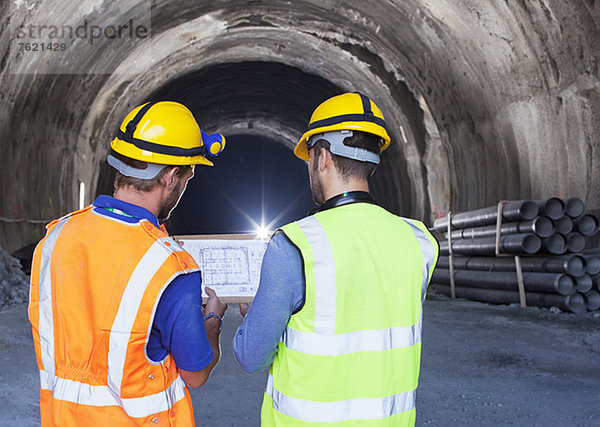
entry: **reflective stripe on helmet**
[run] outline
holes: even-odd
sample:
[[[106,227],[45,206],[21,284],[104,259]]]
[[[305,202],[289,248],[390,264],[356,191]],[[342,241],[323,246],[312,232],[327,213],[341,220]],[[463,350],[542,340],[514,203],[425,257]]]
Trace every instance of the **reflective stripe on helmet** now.
[[[386,129],[386,124],[385,120],[374,115],[371,106],[371,101],[367,96],[359,92],[353,92],[360,96],[363,109],[363,114],[346,114],[332,117],[316,121],[309,124],[307,130],[311,130],[320,127],[330,126],[339,123],[351,121],[363,121],[376,123]]]
[[[184,148],[153,143],[139,138],[134,138],[134,133],[140,121],[153,105],[154,105],[159,101],[152,101],[144,105],[136,114],[133,119],[127,123],[125,133],[119,128],[117,133],[117,137],[122,140],[133,144],[140,149],[150,151],[154,153],[178,156],[186,156],[191,157],[206,154],[206,147],[203,145],[196,148]]]
[[[143,117],[150,108],[157,103],[157,101],[153,101],[146,104],[138,111],[134,117],[126,126],[126,136],[133,137],[133,134],[137,126]]]

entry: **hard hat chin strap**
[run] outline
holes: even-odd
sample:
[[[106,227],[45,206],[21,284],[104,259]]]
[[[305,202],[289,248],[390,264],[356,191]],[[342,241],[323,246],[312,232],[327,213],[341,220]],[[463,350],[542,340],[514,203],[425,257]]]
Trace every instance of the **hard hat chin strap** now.
[[[315,145],[318,140],[326,140],[330,145],[329,151],[333,154],[343,157],[359,161],[380,164],[380,158],[378,154],[362,148],[348,146],[343,143],[344,139],[353,136],[353,131],[349,130],[338,130],[329,132],[319,133],[311,136],[307,144],[307,150],[309,150]]]

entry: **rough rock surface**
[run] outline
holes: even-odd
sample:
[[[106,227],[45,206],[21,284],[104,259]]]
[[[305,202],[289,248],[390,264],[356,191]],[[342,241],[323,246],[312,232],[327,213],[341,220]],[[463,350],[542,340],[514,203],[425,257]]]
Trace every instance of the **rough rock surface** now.
[[[29,285],[29,279],[22,270],[20,261],[12,256],[0,246],[0,310],[4,309],[16,304],[21,304],[28,301]]]
[[[488,206],[500,200],[541,199],[555,195],[581,197],[591,209],[600,209],[600,15],[599,0],[562,0],[446,1],[396,0],[369,2],[358,0],[256,0],[99,1],[58,2],[49,0],[19,0],[0,2],[0,139],[3,149],[0,158],[0,182],[16,184],[0,186],[0,218],[53,219],[77,208],[80,181],[86,185],[85,203],[111,188],[105,161],[108,144],[122,118],[134,106],[150,98],[178,100],[190,105],[205,131],[220,131],[227,135],[258,135],[291,147],[304,130],[312,108],[335,92],[360,90],[375,99],[385,113],[392,140],[372,184],[377,199],[394,212],[429,222],[436,215]],[[84,19],[104,27],[133,20],[151,25],[152,37],[117,41],[75,39],[64,52],[27,53],[27,60],[18,62],[18,25],[80,24]],[[42,238],[43,227],[27,223],[0,223],[0,244],[11,251]]]

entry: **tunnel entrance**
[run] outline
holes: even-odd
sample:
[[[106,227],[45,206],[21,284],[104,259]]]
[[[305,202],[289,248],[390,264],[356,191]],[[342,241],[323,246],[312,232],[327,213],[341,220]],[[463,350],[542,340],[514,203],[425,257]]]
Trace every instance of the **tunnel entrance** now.
[[[328,98],[346,91],[324,78],[281,63],[256,61],[219,64],[203,68],[174,78],[149,94],[145,100],[167,100],[180,102],[190,108],[203,131],[223,133],[227,139],[227,149],[214,161],[215,167],[197,167],[195,177],[189,182],[187,190],[167,224],[170,234],[201,234],[251,232],[261,224],[272,229],[306,215],[314,206],[308,184],[308,175],[306,165],[294,156],[291,150],[304,130],[314,108]],[[97,183],[97,194],[112,194],[113,169],[103,161]]]
[[[217,131],[227,136],[238,134],[252,134],[261,136],[292,147],[303,132],[315,107],[330,97],[344,92],[345,90],[320,76],[307,73],[297,68],[277,62],[245,61],[212,65],[174,78],[166,83],[148,96],[146,100],[167,100],[180,102],[190,108],[203,130],[208,131]]]
[[[266,1],[190,2],[152,2],[152,35],[143,39],[108,41],[94,45],[93,53],[83,38],[63,52],[20,52],[13,36],[1,63],[0,130],[6,144],[1,171],[2,193],[0,232],[1,245],[12,250],[42,238],[45,228],[38,220],[60,217],[80,205],[79,189],[85,184],[85,204],[97,193],[112,193],[111,169],[105,162],[108,142],[126,113],[144,100],[155,98],[179,100],[189,104],[205,132],[221,131],[225,136],[252,134],[291,146],[301,133],[313,108],[326,98],[341,92],[359,90],[375,98],[387,118],[393,142],[387,151],[372,184],[376,199],[391,212],[428,221],[434,216],[488,206],[500,199],[544,198],[557,193],[580,197],[595,210],[599,207],[598,140],[599,118],[598,87],[598,1],[583,0],[568,2],[452,2],[278,2]],[[107,8],[81,9],[76,2],[38,2],[9,2],[15,6],[2,11],[12,24],[3,29],[14,34],[15,29],[41,23],[74,23],[84,17],[105,25],[149,16],[134,5],[109,12]],[[72,66],[73,73],[53,73],[52,63]],[[24,160],[33,166],[22,167]]]
[[[328,98],[355,89],[351,87],[342,87],[325,78],[279,62],[242,61],[211,65],[175,76],[159,87],[151,88],[143,100],[166,100],[179,102],[189,107],[202,129],[208,133],[221,132],[228,140],[228,147],[215,162],[216,168],[197,168],[197,177],[191,180],[187,191],[168,225],[171,233],[180,234],[252,232],[256,225],[270,225],[275,227],[304,216],[313,205],[308,188],[308,179],[305,166],[290,152],[304,131],[314,109]],[[404,167],[397,167],[406,163],[405,156],[396,143],[391,145],[371,182],[371,189],[377,201],[393,213],[410,215],[411,186]],[[98,194],[112,193],[112,169],[103,161],[96,186]],[[288,196],[297,194],[301,191],[307,192],[294,203]],[[281,196],[275,196],[280,185],[284,189]],[[252,170],[257,165],[264,165],[265,170]],[[275,221],[277,214],[284,209],[288,209]],[[277,183],[272,189],[262,187]],[[277,159],[274,153],[282,153]]]
[[[221,234],[254,232],[259,225],[272,230],[287,223],[304,217],[314,206],[308,183],[308,170],[305,163],[294,156],[289,149],[268,139],[249,135],[236,135],[228,138],[226,150],[214,161],[215,167],[197,166],[194,178],[190,180],[186,191],[167,223],[167,227],[170,233],[175,235],[196,234]]]
[[[174,235],[207,234],[223,234],[255,232],[256,227],[261,226],[274,230],[278,227],[303,217],[314,207],[308,181],[308,171],[306,163],[295,157],[290,149],[270,139],[247,134],[228,136],[226,150],[214,160],[215,166],[211,167],[199,165],[195,168],[195,176],[188,182],[188,186],[177,207],[172,213],[166,225],[170,233]],[[111,194],[115,172],[105,161],[102,165],[98,185],[98,194]]]

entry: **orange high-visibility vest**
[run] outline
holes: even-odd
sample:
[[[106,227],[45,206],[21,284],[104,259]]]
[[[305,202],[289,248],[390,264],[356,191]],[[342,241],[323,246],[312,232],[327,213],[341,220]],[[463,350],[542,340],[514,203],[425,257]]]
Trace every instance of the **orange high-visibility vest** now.
[[[69,426],[74,425],[194,425],[191,397],[170,354],[161,362],[154,362],[147,356],[146,347],[150,334],[155,310],[162,293],[176,276],[200,270],[193,258],[165,233],[145,219],[133,224],[102,216],[89,207],[68,215],[49,224],[47,234],[35,250],[32,269],[29,312],[41,382],[41,425]]]

